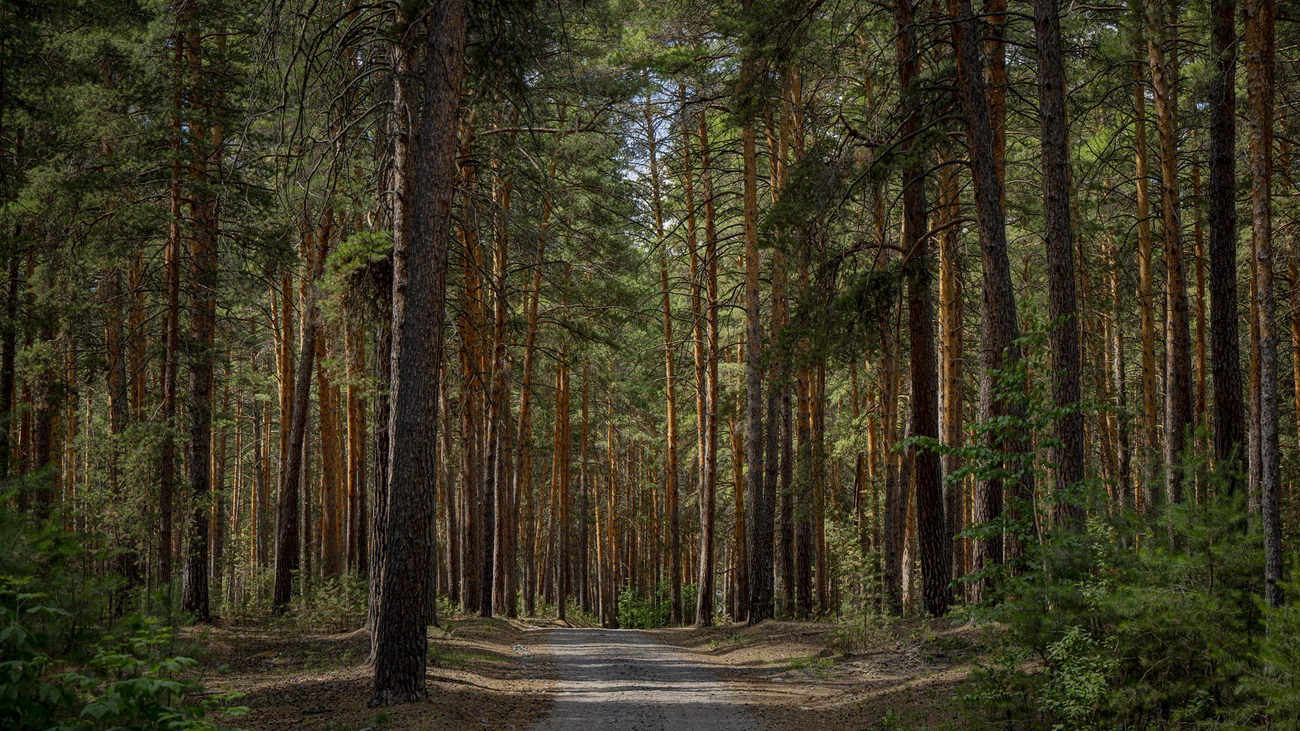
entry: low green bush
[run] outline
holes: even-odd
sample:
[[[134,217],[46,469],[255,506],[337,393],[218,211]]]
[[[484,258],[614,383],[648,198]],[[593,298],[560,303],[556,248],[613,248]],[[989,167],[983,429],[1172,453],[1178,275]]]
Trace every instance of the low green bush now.
[[[625,589],[618,595],[618,618],[620,627],[632,629],[654,629],[668,626],[670,618],[670,595],[667,583],[661,582],[658,586],[654,597],[645,597],[630,589]],[[682,596],[683,612],[688,624],[693,617],[698,595],[697,588],[694,584],[682,586]]]
[[[18,488],[0,492],[0,727],[8,731],[104,731],[126,729],[181,731],[212,731],[220,721],[240,715],[245,709],[232,706],[234,695],[207,693],[191,671],[197,662],[176,652],[173,633],[157,621],[128,615],[105,628],[103,617],[111,616],[105,600],[115,587],[113,582],[89,583],[74,568],[85,552],[77,536],[64,530],[59,515],[43,518],[17,508]]]
[[[1267,611],[1262,604],[1263,551],[1259,531],[1248,519],[1243,498],[1228,492],[1222,479],[1202,470],[1198,476],[1209,497],[1204,502],[1165,506],[1155,521],[1124,514],[1112,519],[1094,518],[1078,529],[1055,528],[1030,547],[1025,572],[1004,578],[1002,602],[986,608],[987,617],[1005,626],[1004,645],[976,672],[966,697],[969,728],[1066,729],[1258,728],[1269,725],[1292,728],[1300,718],[1300,612],[1290,607]]]

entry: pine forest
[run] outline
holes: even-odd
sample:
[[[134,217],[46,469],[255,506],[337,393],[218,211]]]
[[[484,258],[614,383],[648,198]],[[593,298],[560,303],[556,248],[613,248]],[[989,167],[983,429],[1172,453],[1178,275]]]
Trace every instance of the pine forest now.
[[[1300,6],[1274,0],[663,0],[273,0],[0,0],[0,727],[14,731],[140,729],[1235,729],[1300,727],[1300,491]]]

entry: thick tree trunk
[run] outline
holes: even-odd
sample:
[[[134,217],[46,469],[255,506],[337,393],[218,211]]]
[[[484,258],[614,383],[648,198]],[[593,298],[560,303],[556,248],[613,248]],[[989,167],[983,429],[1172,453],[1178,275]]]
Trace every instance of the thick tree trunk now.
[[[902,248],[906,256],[904,267],[909,296],[911,399],[911,419],[914,436],[939,440],[938,383],[927,223],[924,165],[921,157],[913,153],[914,138],[921,126],[919,88],[919,53],[912,0],[898,0],[895,6],[896,47],[903,118],[900,131],[903,155],[912,161],[903,169],[903,233]],[[944,514],[944,499],[938,451],[913,447],[909,455],[914,464],[925,611],[936,617],[945,614],[951,601],[951,545]]]
[[[1159,0],[1146,0],[1148,28],[1148,53],[1156,112],[1161,161],[1161,204],[1163,245],[1166,275],[1166,355],[1165,382],[1166,390],[1164,462],[1166,467],[1165,498],[1170,504],[1181,502],[1183,473],[1181,457],[1193,423],[1189,312],[1185,280],[1177,157],[1177,136],[1178,132],[1171,65],[1167,63],[1163,46],[1164,35]]]
[[[1212,72],[1209,91],[1210,105],[1208,209],[1211,308],[1210,319],[1214,399],[1213,452],[1217,471],[1227,476],[1230,489],[1241,490],[1240,470],[1232,466],[1241,464],[1245,439],[1244,408],[1241,383],[1237,299],[1237,217],[1235,197],[1236,173],[1235,147],[1236,127],[1236,99],[1235,86],[1237,43],[1235,23],[1235,0],[1213,0],[1210,7]]]
[[[193,230],[191,242],[190,369],[188,396],[190,423],[187,459],[189,488],[192,502],[188,553],[183,580],[182,608],[201,622],[209,622],[209,515],[211,508],[211,453],[212,397],[217,277],[218,212],[216,200],[204,192],[196,192],[190,201]],[[212,124],[209,130],[202,122],[190,121],[190,134],[203,140],[211,135],[210,146],[193,164],[192,174],[200,191],[208,184],[210,160],[220,160],[212,151],[220,150],[223,133],[220,124]],[[189,62],[192,74],[203,76],[199,32],[187,32]],[[214,94],[214,105],[206,110],[209,114],[220,102],[219,95]],[[194,101],[199,95],[191,90],[190,100]],[[218,35],[216,41],[220,44],[224,36]]]
[[[1259,490],[1265,554],[1265,599],[1271,607],[1279,607],[1284,601],[1282,544],[1278,431],[1277,339],[1274,308],[1273,265],[1273,234],[1271,199],[1275,42],[1275,4],[1268,0],[1243,0],[1247,64],[1247,89],[1250,106],[1250,150],[1252,217],[1252,236],[1255,243],[1255,278],[1258,301],[1254,314],[1259,334]]]
[[[980,404],[980,418],[985,421],[1004,415],[1018,415],[1019,409],[997,392],[996,373],[1015,364],[1020,355],[1014,344],[1019,337],[1014,290],[1011,282],[1004,217],[1001,203],[1002,189],[998,179],[993,137],[983,79],[980,73],[977,45],[977,25],[968,0],[949,0],[949,11],[954,21],[953,30],[959,80],[975,195],[976,212],[979,223],[983,272]],[[1000,480],[984,479],[977,485],[976,522],[1000,521],[1003,507],[1002,485]],[[1034,494],[1032,473],[1022,472],[1009,488],[1013,511],[1031,502]],[[998,539],[976,541],[976,569],[986,569],[1003,560]],[[1017,456],[1027,450],[1021,434],[1013,433],[1000,437],[991,433],[991,447]],[[1014,557],[1019,552],[1017,539],[1010,536],[1007,545]]]
[[[1000,192],[999,204],[1005,210],[1006,101],[1007,92],[1006,55],[1007,0],[984,0],[983,19],[988,30],[984,40],[985,50],[984,71],[986,80],[989,117],[993,143],[992,152],[997,181]]]
[[[392,445],[382,584],[372,705],[387,705],[426,698],[427,625],[432,618],[426,605],[435,553],[432,537],[435,511],[438,416],[437,400],[443,347],[447,257],[456,173],[456,134],[464,65],[466,8],[463,0],[448,0],[430,7],[419,152],[416,158],[411,245],[405,260],[395,260],[394,309],[397,359],[393,364]]]
[[[398,258],[404,261],[410,246],[413,221],[414,176],[413,169],[417,138],[413,126],[419,106],[413,70],[415,65],[411,48],[416,31],[408,25],[391,49],[392,97],[388,120],[393,145],[391,166],[393,257],[373,269],[376,318],[373,375],[376,383],[373,414],[372,503],[370,514],[369,584],[367,626],[371,642],[368,664],[375,663],[378,650],[378,625],[382,603],[390,476],[393,360],[399,346],[395,339],[395,305],[399,304],[395,290]]]
[[[1067,523],[1082,523],[1084,509],[1069,493],[1084,477],[1084,426],[1081,405],[1079,345],[1070,202],[1070,166],[1065,99],[1065,82],[1058,0],[1035,0],[1035,32],[1037,47],[1044,199],[1045,234],[1048,266],[1049,314],[1051,319],[1052,391],[1056,408],[1064,411],[1055,424],[1059,445],[1056,450],[1056,501],[1060,518]]]

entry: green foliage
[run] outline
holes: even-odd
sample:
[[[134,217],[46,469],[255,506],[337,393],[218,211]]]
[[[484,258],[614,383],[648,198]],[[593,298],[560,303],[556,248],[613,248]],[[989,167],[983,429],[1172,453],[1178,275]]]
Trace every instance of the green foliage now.
[[[349,573],[337,578],[327,578],[311,586],[305,594],[293,598],[291,611],[285,617],[284,621],[292,623],[296,627],[336,633],[353,630],[363,625],[367,619],[369,587],[367,579],[359,574]]]
[[[1227,482],[1202,468],[1194,472],[1208,496],[1203,504],[1168,505],[1159,519],[1149,520],[1122,514],[1112,519],[1093,518],[1080,528],[1055,528],[1029,549],[1028,571],[1006,579],[1004,603],[990,609],[990,617],[1007,626],[1006,644],[993,663],[977,672],[968,700],[973,728],[991,728],[1013,723],[1019,728],[1215,727],[1245,728],[1296,713],[1296,617],[1287,609],[1265,614],[1258,605],[1262,573],[1262,542],[1256,529],[1246,529],[1244,500],[1227,492]]]
[[[79,582],[70,561],[84,553],[74,534],[65,532],[58,517],[45,519],[14,509],[15,489],[0,495],[0,652],[0,727],[17,731],[29,729],[58,729],[62,731],[93,731],[113,729],[166,729],[170,731],[201,731],[217,728],[212,719],[238,716],[244,709],[229,706],[235,696],[205,693],[201,682],[187,675],[197,661],[171,653],[173,634],[157,621],[126,617],[116,630],[97,634],[93,629],[101,605],[94,590]]]
[[[630,589],[624,589],[618,596],[618,618],[620,627],[631,629],[651,629],[669,626],[670,612],[670,596],[668,584],[661,582],[658,587],[654,598],[645,597]],[[682,587],[683,614],[692,616],[697,597],[697,586],[693,584]]]
[[[566,621],[571,625],[581,627],[596,627],[600,625],[600,619],[590,612],[584,611],[581,606],[580,601],[575,598],[569,597],[566,603]]]
[[[1258,661],[1242,681],[1242,690],[1256,695],[1267,705],[1269,718],[1280,727],[1294,727],[1300,724],[1300,608],[1293,603],[1274,609],[1266,609],[1264,619],[1268,632],[1258,639],[1256,654]],[[1291,597],[1300,596],[1300,584],[1290,583],[1285,586],[1287,595]]]
[[[1064,722],[1054,727],[1059,729],[1070,728],[1085,728],[1087,719],[1093,715],[1106,689],[1109,678],[1119,664],[1115,659],[1105,654],[1104,649],[1083,627],[1076,626],[1068,629],[1060,639],[1050,644],[1046,649],[1047,663],[1045,674],[1046,678],[1041,691],[1041,702],[1044,709]]]

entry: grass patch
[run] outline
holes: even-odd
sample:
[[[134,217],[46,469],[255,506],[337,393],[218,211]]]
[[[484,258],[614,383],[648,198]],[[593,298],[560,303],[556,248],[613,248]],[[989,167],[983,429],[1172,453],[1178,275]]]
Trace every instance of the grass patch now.
[[[709,650],[715,650],[724,645],[742,645],[744,640],[740,634],[736,633],[726,636],[712,639],[708,643]]]

